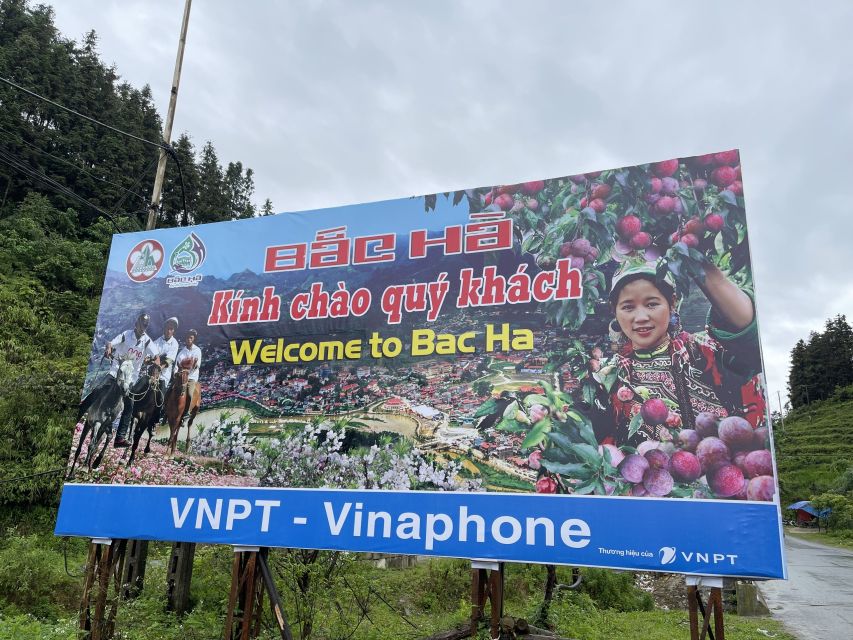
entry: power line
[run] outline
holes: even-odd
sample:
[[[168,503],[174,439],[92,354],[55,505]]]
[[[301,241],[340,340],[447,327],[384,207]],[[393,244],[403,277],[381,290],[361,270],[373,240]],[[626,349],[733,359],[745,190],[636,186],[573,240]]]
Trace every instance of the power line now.
[[[0,81],[30,96],[43,101],[80,118],[114,132],[157,148],[163,151],[171,157],[175,162],[178,168],[182,194],[182,200],[184,211],[184,221],[187,222],[189,213],[186,208],[186,197],[181,164],[176,152],[171,145],[161,142],[154,142],[122,130],[102,122],[56,102],[21,86],[7,78],[0,76]]]
[[[0,148],[0,161],[34,179],[46,186],[65,196],[76,200],[91,208],[111,221],[117,233],[122,233],[113,215],[105,211],[47,175],[27,165],[14,155]]]
[[[163,143],[148,140],[99,121],[87,115],[83,114],[23,87],[8,79],[0,76],[0,81],[9,85],[29,95],[45,102],[76,116],[117,133],[163,150],[173,156],[174,152],[170,145]]]
[[[159,159],[156,155],[155,157],[145,168],[143,172],[141,172],[135,183],[131,186],[134,190],[141,182],[145,176]],[[146,200],[131,190],[124,190],[127,192],[119,200],[113,208],[111,212],[114,216],[127,198],[128,194],[133,193],[142,199],[147,204]]]
[[[52,475],[64,472],[66,468],[60,468],[51,470],[22,476],[19,476],[0,480],[0,485],[13,483],[22,480],[42,476],[48,475]]]
[[[137,197],[147,204],[147,201],[145,197],[135,192],[105,178],[99,177],[68,160],[55,155],[27,141],[19,134],[4,128],[0,126],[0,130],[8,134],[17,136],[20,142],[36,151],[49,157],[59,162],[67,165],[85,174],[94,179],[116,187]]]

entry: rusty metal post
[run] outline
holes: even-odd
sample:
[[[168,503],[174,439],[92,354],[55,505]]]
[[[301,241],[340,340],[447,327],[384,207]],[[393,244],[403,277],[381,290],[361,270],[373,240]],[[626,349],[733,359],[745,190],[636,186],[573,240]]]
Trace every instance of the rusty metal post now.
[[[490,638],[496,638],[500,637],[500,620],[503,614],[503,580],[504,576],[503,563],[491,561],[472,560],[472,597],[471,620],[471,637],[476,637],[480,620],[483,618],[486,598],[491,602],[490,615]]]
[[[498,569],[490,571],[489,586],[491,606],[490,629],[490,638],[499,638],[501,634],[500,621],[503,616],[504,602],[503,594],[504,578],[504,563],[499,563]]]
[[[122,586],[121,582],[127,540],[93,539],[91,543],[84,580],[84,585],[78,622],[78,630],[84,640],[110,640],[113,636],[115,618]],[[108,597],[112,587],[113,594],[108,606]]]
[[[252,640],[260,630],[260,605],[258,596],[262,593],[263,586],[262,579],[262,572],[258,567],[259,547],[234,546],[234,560],[232,566],[232,578],[224,632],[223,636],[224,640]]]
[[[725,640],[725,630],[722,597],[723,578],[719,577],[695,576],[686,576],[689,620],[691,640],[705,640],[706,636],[710,640]],[[703,602],[699,586],[704,586],[710,588],[707,609]],[[711,630],[711,619],[713,615],[714,631]]]

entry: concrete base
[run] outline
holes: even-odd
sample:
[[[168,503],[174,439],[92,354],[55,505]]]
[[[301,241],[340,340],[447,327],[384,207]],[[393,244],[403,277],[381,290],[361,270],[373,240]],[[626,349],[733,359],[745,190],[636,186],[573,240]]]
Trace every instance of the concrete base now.
[[[751,582],[738,582],[736,586],[737,608],[737,615],[742,616],[766,616],[771,613],[761,594],[756,584]]]

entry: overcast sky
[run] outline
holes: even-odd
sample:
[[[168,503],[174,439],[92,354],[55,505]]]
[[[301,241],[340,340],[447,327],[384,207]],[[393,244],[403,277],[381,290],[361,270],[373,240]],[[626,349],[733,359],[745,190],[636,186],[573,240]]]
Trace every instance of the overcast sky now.
[[[686,2],[450,1],[446,0],[235,2],[231,0],[196,0],[192,8],[173,136],[189,132],[198,148],[211,139],[223,162],[239,160],[255,171],[256,201],[271,197],[276,211],[290,211],[556,176],[740,147],[764,353],[773,408],[777,408],[777,389],[785,395],[790,348],[839,312],[852,316],[853,85],[851,81],[853,2],[750,1]],[[101,57],[134,86],[150,85],[159,111],[165,117],[184,0],[54,0],[57,26],[64,35],[78,40],[90,28],[98,32]]]

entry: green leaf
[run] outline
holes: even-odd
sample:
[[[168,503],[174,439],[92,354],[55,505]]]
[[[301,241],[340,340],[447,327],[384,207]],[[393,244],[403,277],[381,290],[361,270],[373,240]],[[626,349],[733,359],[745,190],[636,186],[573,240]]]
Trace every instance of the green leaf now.
[[[672,249],[673,251],[686,257],[689,257],[689,248],[684,242],[680,241],[673,244]]]
[[[582,443],[580,444],[572,444],[571,449],[581,460],[596,467],[600,465],[602,458],[597,449],[597,448],[591,445]]]
[[[598,443],[593,430],[591,423],[587,420],[583,420],[580,426],[580,434],[585,442],[592,446],[597,447]]]
[[[550,461],[545,459],[541,459],[541,465],[550,472],[559,474],[565,477],[575,479],[588,479],[594,474],[594,470],[587,465],[579,463],[561,463]]]
[[[534,404],[541,404],[547,406],[549,405],[548,399],[544,395],[538,394],[529,394],[523,399],[523,403],[525,407],[529,408]]]
[[[521,448],[524,449],[528,449],[535,446],[544,440],[546,435],[550,430],[552,426],[551,418],[544,418],[537,423],[529,432],[522,443]]]
[[[498,430],[514,433],[520,433],[526,431],[528,426],[521,423],[512,418],[504,418],[496,424],[495,428]]]
[[[590,494],[594,492],[596,487],[596,483],[594,480],[590,480],[579,485],[573,489],[573,493],[577,495],[586,495]]]
[[[689,248],[689,255],[692,259],[697,261],[701,263],[708,261],[707,260],[704,254],[694,248]]]
[[[548,434],[548,440],[559,449],[568,453],[573,451],[572,448],[574,444],[572,440],[564,433],[557,431],[553,431]]]
[[[519,408],[518,401],[514,400],[508,404],[505,408],[503,412],[503,418],[513,418],[516,414]]]
[[[497,401],[494,399],[490,399],[486,401],[478,408],[473,417],[475,418],[485,416],[494,413],[497,408]]]
[[[629,425],[629,429],[628,436],[629,439],[635,435],[643,424],[643,421],[641,413],[637,413],[632,419]]]
[[[693,491],[694,491],[692,487],[688,485],[682,485],[676,484],[673,489],[668,496],[679,498],[683,498],[692,497]]]
[[[582,393],[584,401],[591,406],[594,404],[596,393],[596,387],[592,384],[584,384],[582,389]]]
[[[541,247],[544,239],[538,234],[534,233],[530,233],[524,240],[521,247],[522,251],[528,253],[536,253]]]

